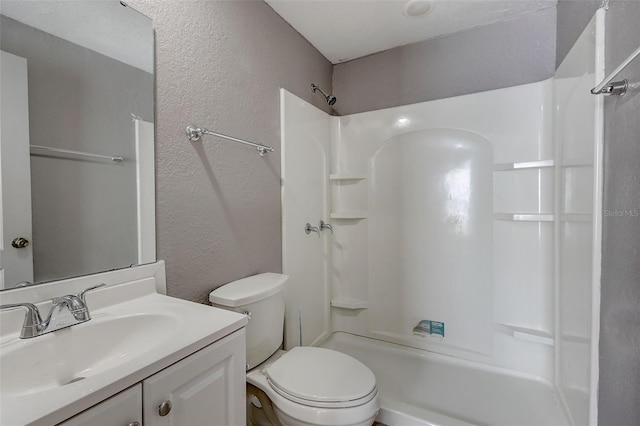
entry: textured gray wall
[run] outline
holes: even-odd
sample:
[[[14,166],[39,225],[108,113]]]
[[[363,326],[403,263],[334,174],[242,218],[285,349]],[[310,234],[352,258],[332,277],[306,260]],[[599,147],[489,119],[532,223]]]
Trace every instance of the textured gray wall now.
[[[147,120],[153,120],[153,75],[3,16],[1,20],[2,32],[1,49],[28,59],[30,144],[102,154],[121,155],[129,159],[121,163],[87,160],[75,160],[36,156],[31,156],[34,268],[35,282],[44,281],[126,267],[137,262],[135,148],[134,128],[130,113]]]
[[[168,294],[202,303],[207,301],[210,290],[227,282],[256,273],[281,270],[280,141],[279,88],[280,86],[324,109],[321,96],[310,93],[310,84],[314,82],[327,89],[331,89],[331,64],[263,1],[219,1],[131,0],[130,5],[153,19],[156,33],[156,72],[157,232],[158,258],[166,261]],[[190,123],[223,133],[276,147],[276,151],[264,158],[258,156],[253,148],[209,136],[192,145],[185,137],[185,127]]]
[[[403,46],[334,66],[333,89],[338,99],[335,109],[341,115],[397,106],[512,86],[543,80],[552,77],[555,67],[556,8],[549,8],[508,21],[501,22],[438,38]]]
[[[584,29],[602,3],[602,0],[559,0],[557,6],[557,23],[556,56],[556,68],[560,65],[579,37],[582,33]]]
[[[636,89],[621,97],[605,97],[604,182],[604,206],[601,319],[600,353],[599,424],[609,426],[640,426],[640,155],[640,90]],[[609,73],[640,45],[640,2],[634,1],[611,1],[606,20],[606,69]],[[640,58],[618,76],[633,82],[640,82]],[[606,216],[607,212],[624,216]]]

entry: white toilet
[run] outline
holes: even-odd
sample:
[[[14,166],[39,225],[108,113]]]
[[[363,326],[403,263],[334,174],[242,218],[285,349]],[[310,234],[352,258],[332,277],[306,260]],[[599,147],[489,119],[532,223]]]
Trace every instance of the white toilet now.
[[[278,421],[285,426],[311,425],[338,426],[371,426],[380,407],[375,377],[368,367],[348,355],[328,349],[312,347],[296,347],[287,352],[280,349],[282,343],[285,307],[284,289],[289,276],[275,273],[264,273],[232,282],[211,292],[210,300],[214,306],[246,314],[251,318],[246,328],[247,344],[247,381],[251,390],[256,388],[260,402],[264,402],[266,397]]]

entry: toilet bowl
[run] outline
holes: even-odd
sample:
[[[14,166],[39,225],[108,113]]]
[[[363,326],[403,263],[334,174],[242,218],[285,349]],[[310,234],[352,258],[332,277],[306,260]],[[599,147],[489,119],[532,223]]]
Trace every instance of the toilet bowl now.
[[[283,425],[354,425],[371,426],[379,409],[379,399],[374,375],[368,368],[353,358],[333,350],[307,347],[297,347],[287,352],[279,351],[258,367],[248,371],[247,382],[261,389],[269,398],[273,404],[276,415]]]
[[[210,300],[214,306],[243,313],[250,318],[247,328],[247,382],[263,392],[269,400],[278,422],[285,426],[315,425],[334,426],[371,426],[380,407],[375,377],[368,367],[348,355],[329,349],[310,347],[296,347],[287,352],[279,349],[282,343],[285,305],[284,290],[288,276],[279,274],[267,273],[250,277],[227,284],[210,293]]]

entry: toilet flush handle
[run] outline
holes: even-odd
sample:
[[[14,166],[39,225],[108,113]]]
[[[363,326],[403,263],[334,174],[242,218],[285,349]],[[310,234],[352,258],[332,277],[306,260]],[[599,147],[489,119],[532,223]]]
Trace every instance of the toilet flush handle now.
[[[252,315],[251,311],[247,310],[246,310],[241,313],[246,316],[248,316],[246,317],[250,320],[252,316]]]

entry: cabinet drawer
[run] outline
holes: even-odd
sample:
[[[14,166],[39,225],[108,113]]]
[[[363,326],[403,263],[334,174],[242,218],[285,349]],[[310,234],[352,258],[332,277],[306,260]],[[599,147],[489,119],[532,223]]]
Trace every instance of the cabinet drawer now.
[[[61,426],[142,426],[142,384],[137,384],[90,408],[58,425]]]

